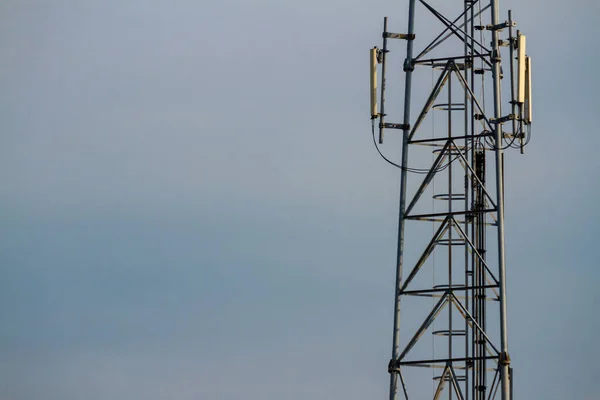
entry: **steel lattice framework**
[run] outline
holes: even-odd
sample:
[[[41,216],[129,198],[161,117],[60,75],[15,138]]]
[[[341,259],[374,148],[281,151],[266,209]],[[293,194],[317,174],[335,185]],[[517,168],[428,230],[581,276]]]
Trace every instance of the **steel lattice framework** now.
[[[398,241],[394,312],[393,350],[388,369],[390,376],[390,400],[432,398],[488,400],[500,397],[504,400],[512,399],[512,370],[508,349],[504,227],[504,150],[511,147],[523,148],[529,141],[531,118],[529,58],[525,54],[525,38],[516,30],[510,10],[506,21],[500,21],[498,0],[437,1],[444,11],[424,0],[409,0],[407,33],[388,32],[387,17],[384,21],[383,48],[372,48],[372,107],[373,133],[375,142],[375,120],[379,118],[379,144],[383,143],[384,131],[402,133],[401,163],[389,162],[401,169]],[[404,114],[402,123],[389,123],[384,111],[386,82],[386,58],[390,39],[406,41],[404,104]],[[416,10],[439,23],[440,31],[424,42],[416,33]],[[432,75],[432,87],[429,93],[412,93],[413,84],[420,70]],[[376,64],[381,64],[380,112],[376,103],[377,89]],[[411,116],[411,104],[418,102],[415,95],[422,95],[417,114]],[[423,28],[423,37],[433,32],[432,23]],[[510,100],[502,104],[502,89],[510,93]]]

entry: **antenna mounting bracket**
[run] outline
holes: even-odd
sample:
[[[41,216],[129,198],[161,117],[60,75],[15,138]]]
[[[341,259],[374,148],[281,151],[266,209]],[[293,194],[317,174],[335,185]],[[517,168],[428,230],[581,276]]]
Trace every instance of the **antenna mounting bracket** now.
[[[396,39],[413,40],[415,39],[415,34],[404,34],[388,32],[383,32],[383,37],[386,38]]]

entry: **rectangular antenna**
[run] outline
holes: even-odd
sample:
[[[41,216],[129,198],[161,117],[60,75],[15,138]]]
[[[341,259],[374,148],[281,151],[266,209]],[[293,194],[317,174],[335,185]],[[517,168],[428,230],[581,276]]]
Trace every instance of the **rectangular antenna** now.
[[[373,47],[375,48],[370,49],[370,99],[371,119],[374,119],[378,117],[377,104],[377,51],[377,47]]]
[[[517,102],[523,104],[525,101],[526,72],[526,38],[524,34],[518,33],[518,40],[517,44],[518,48],[518,81]]]
[[[524,109],[525,107],[524,116],[524,122],[529,125],[532,121],[532,109],[531,86],[531,58],[526,56],[525,77],[525,100]]]

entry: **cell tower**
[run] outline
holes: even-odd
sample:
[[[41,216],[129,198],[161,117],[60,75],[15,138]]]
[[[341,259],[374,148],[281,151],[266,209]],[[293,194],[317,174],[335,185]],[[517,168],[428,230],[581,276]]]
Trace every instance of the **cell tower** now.
[[[504,150],[511,148],[523,149],[531,137],[531,63],[525,48],[525,36],[518,31],[510,10],[506,20],[500,21],[498,0],[481,1],[477,0],[408,0],[408,27],[406,33],[389,33],[387,16],[384,20],[383,47],[371,49],[371,118],[375,146],[384,159],[401,170],[392,357],[388,366],[390,377],[390,399],[451,399],[466,400],[511,399],[513,376],[508,348],[504,214]],[[401,121],[389,122],[385,112],[386,62],[392,62],[389,46],[393,39],[406,42],[406,54],[402,67],[405,74],[403,116]],[[390,140],[401,143],[400,161],[396,163],[385,157],[375,139],[377,126],[380,145],[386,132]],[[502,102],[502,91],[509,93],[510,101]],[[417,113],[411,114],[413,102],[420,107]],[[416,25],[424,27],[417,34]],[[378,86],[379,63],[381,79]],[[426,90],[411,90],[426,86]]]

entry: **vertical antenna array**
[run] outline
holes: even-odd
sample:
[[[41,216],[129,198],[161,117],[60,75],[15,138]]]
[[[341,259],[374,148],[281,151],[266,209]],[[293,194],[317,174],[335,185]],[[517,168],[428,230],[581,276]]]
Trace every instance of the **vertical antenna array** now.
[[[526,52],[526,37],[518,30],[509,10],[507,20],[500,22],[498,0],[483,1],[471,0],[456,1],[456,11],[446,0],[409,0],[407,33],[389,33],[387,16],[384,20],[383,47],[370,49],[370,109],[374,144],[384,159],[401,170],[392,357],[388,365],[390,376],[390,399],[448,399],[469,400],[512,399],[513,374],[508,349],[504,216],[504,150],[512,148],[524,149],[531,137],[531,61]],[[385,113],[386,69],[389,38],[406,42],[403,121],[390,124]],[[431,40],[420,40],[415,33],[416,9],[439,23],[440,29],[431,36]],[[387,130],[394,140],[401,141],[400,163],[394,162],[384,156],[377,143],[382,144]],[[419,74],[431,68],[439,74],[432,88],[423,91],[418,85]],[[443,130],[423,123],[434,113],[447,122]],[[434,367],[434,391],[428,396],[431,374],[423,372]],[[433,281],[427,278],[427,269],[432,269],[435,256],[437,269]],[[426,210],[427,196],[437,204],[434,210]],[[428,23],[422,37],[431,35],[433,25]],[[411,116],[411,105],[418,102],[418,114]],[[502,101],[503,90],[511,95],[506,105]],[[421,346],[428,334],[433,346]],[[418,229],[424,224],[433,224],[434,230]],[[503,114],[503,106],[511,111]],[[380,140],[375,139],[377,127]]]

